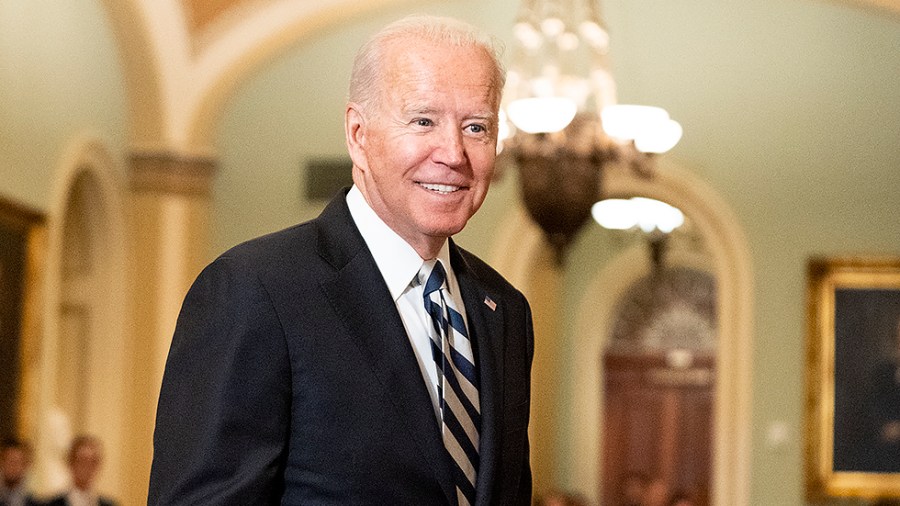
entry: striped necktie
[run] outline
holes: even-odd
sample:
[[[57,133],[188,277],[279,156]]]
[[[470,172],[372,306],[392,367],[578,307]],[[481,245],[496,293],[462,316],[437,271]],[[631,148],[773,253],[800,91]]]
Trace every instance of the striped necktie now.
[[[448,290],[444,268],[438,260],[427,261],[424,270],[433,264],[424,289],[424,305],[432,323],[429,335],[431,342],[432,355],[436,363],[438,372],[438,393],[443,441],[453,461],[453,476],[460,506],[472,505],[475,501],[475,485],[479,462],[478,450],[479,446],[480,408],[477,378],[473,352],[463,317],[457,310]]]

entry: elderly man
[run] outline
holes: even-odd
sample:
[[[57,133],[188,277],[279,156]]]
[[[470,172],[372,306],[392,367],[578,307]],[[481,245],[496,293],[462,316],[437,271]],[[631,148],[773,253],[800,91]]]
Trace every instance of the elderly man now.
[[[353,164],[353,187],[340,193],[315,220],[238,246],[216,260],[202,272],[185,299],[168,359],[159,402],[149,504],[526,505],[532,500],[527,433],[533,341],[530,309],[523,295],[480,260],[451,241],[484,202],[494,168],[503,71],[492,43],[467,25],[451,19],[417,16],[388,25],[361,48],[354,65],[345,117],[346,142]]]

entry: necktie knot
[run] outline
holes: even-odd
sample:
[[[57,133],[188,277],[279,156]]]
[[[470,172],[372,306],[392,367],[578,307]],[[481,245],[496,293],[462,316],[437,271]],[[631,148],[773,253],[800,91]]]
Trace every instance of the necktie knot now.
[[[440,289],[444,286],[446,278],[446,273],[440,261],[436,260],[425,261],[423,269],[427,271],[429,264],[433,265],[430,270],[430,273],[427,278],[424,289],[424,296],[427,297],[432,293]]]

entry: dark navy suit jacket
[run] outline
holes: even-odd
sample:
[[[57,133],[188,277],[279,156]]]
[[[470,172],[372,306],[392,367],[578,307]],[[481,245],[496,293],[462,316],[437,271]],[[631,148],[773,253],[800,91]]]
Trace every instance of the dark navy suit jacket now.
[[[159,401],[148,505],[362,504],[369,505],[451,505],[456,503],[450,468],[429,394],[400,317],[386,285],[347,208],[344,191],[315,220],[237,246],[214,261],[200,275],[186,296],[168,357]],[[483,262],[451,242],[451,261],[464,302],[479,368],[482,417],[479,472],[477,480],[478,505],[529,505],[531,500],[528,430],[533,336],[530,309],[523,295]]]

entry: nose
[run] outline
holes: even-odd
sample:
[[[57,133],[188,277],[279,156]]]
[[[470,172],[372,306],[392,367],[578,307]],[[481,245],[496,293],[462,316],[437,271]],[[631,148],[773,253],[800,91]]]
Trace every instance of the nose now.
[[[434,157],[436,162],[452,167],[458,167],[465,163],[466,159],[466,152],[464,142],[463,134],[459,129],[454,126],[448,126],[441,134],[438,145],[434,151]]]

